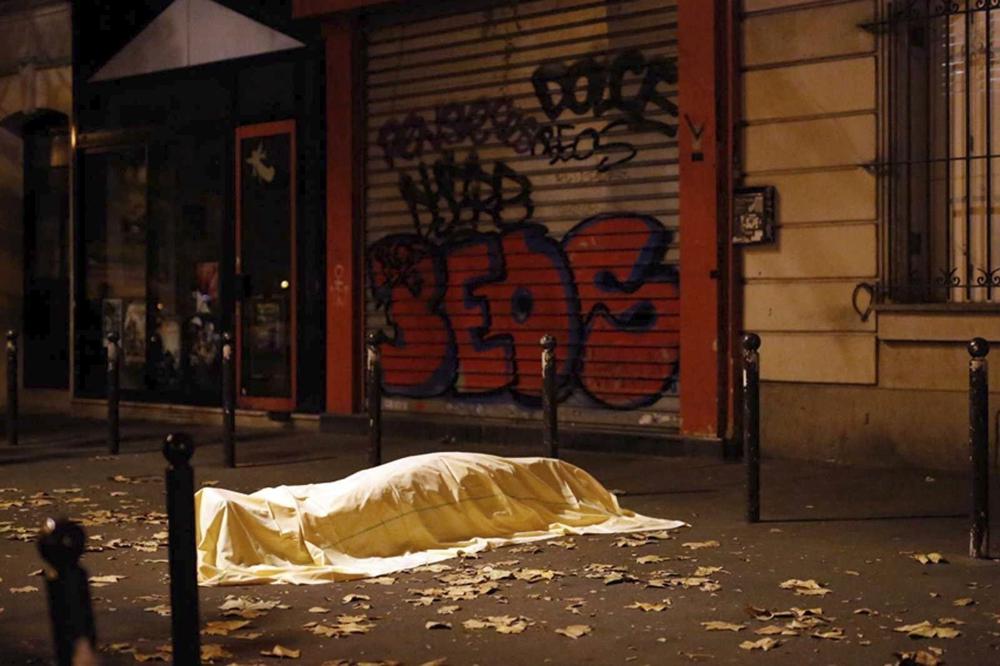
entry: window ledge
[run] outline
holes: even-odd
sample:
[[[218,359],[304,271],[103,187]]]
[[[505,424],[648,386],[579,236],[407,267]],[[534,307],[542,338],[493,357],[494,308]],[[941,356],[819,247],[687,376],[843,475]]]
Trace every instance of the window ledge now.
[[[992,341],[1000,341],[1000,308],[995,304],[928,304],[924,305],[906,305],[878,306],[877,339],[887,341],[967,342],[977,336]]]
[[[978,314],[1000,313],[1000,303],[882,303],[874,305],[874,311],[880,313],[912,313],[945,314],[963,313]]]

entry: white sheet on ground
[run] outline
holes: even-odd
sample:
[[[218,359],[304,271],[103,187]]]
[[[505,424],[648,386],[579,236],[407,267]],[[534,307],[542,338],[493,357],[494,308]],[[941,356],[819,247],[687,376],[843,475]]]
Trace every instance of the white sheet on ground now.
[[[616,498],[587,472],[567,462],[545,458],[507,458],[475,453],[448,452],[420,455],[397,460],[330,483],[266,488],[249,495],[216,488],[202,488],[196,495],[198,574],[201,585],[268,583],[312,584],[384,575],[497,546],[552,538],[569,534],[598,534],[673,529],[685,523],[643,516],[621,508]]]

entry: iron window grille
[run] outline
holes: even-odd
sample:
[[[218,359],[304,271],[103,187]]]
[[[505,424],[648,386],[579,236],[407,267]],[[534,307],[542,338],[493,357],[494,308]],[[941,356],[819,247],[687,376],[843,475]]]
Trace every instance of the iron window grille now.
[[[1000,70],[1000,0],[882,0],[879,21],[864,27],[878,33],[880,41],[883,104],[883,153],[888,158],[878,165],[883,191],[884,218],[888,221],[885,247],[886,281],[882,296],[901,303],[1000,303],[1000,218],[994,208],[994,196],[1000,189],[1000,144],[995,129],[1000,128],[1000,107],[993,102],[1000,92],[997,81]]]

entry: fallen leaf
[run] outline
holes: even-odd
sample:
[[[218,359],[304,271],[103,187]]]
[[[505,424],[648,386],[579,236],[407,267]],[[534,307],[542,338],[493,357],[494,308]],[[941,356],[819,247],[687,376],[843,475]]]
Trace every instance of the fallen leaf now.
[[[670,600],[665,600],[661,603],[651,603],[636,601],[624,608],[630,609],[638,609],[647,612],[661,612],[670,606]]]
[[[746,625],[730,623],[721,621],[705,621],[700,623],[707,631],[732,631],[736,632],[745,629]]]
[[[425,622],[425,629],[429,630],[440,629],[446,629],[450,630],[452,628],[452,624],[448,622],[431,620]]]
[[[201,646],[201,661],[211,661],[218,658],[232,658],[233,656],[230,652],[226,651],[221,645],[215,644],[207,644]]]
[[[515,578],[530,583],[537,582],[543,580],[552,580],[557,576],[565,575],[561,572],[552,570],[540,569],[520,569],[512,573]]]
[[[755,634],[765,636],[777,635],[792,636],[798,636],[799,634],[797,631],[776,625],[770,625],[753,631]]]
[[[973,605],[976,603],[974,599],[970,598],[958,598],[953,601],[953,605],[959,607],[964,607]]]
[[[687,548],[691,550],[697,550],[707,548],[716,548],[720,546],[719,542],[715,540],[709,540],[711,541],[697,542],[691,542],[681,543],[682,547]]]
[[[810,634],[813,637],[818,639],[837,640],[842,640],[846,637],[842,628],[835,628],[837,627],[824,631],[817,631]]]
[[[133,651],[132,654],[134,660],[141,663],[144,663],[148,661],[161,661],[166,662],[171,661],[172,657],[169,652],[142,653],[138,651]]]
[[[948,560],[943,557],[940,553],[934,552],[925,554],[919,553],[912,555],[912,558],[923,564],[947,564]]]
[[[443,615],[448,615],[453,614],[457,611],[460,610],[460,606],[456,605],[449,605],[447,606],[443,606],[438,609],[437,613]]]
[[[635,558],[638,564],[644,564],[657,563],[667,561],[669,561],[671,558],[667,556],[653,555],[646,555]]]
[[[362,594],[351,593],[353,594],[348,594],[342,597],[342,603],[346,604],[351,603],[355,601],[370,601],[370,596]]]
[[[93,576],[88,579],[92,587],[101,587],[116,583],[121,580],[127,578],[127,576],[121,575],[105,575],[101,576]]]
[[[212,621],[208,622],[202,631],[202,635],[206,635],[227,636],[230,632],[238,630],[250,624],[248,620],[234,620],[232,621]]]
[[[575,640],[592,632],[592,627],[588,625],[577,624],[555,629],[555,633],[562,635]]]
[[[245,640],[254,640],[258,638],[263,635],[263,632],[239,632],[241,633],[232,634],[232,637],[235,638]]]
[[[833,591],[822,586],[813,579],[804,580],[798,579],[790,579],[780,583],[780,589],[790,589],[794,591],[796,595],[807,596],[823,596]]]
[[[744,641],[739,644],[739,648],[746,650],[756,650],[758,649],[766,652],[781,645],[781,641],[769,637],[765,637],[755,641]]]
[[[374,584],[383,585],[391,585],[396,582],[396,578],[389,576],[381,576],[383,577],[378,577],[367,579],[363,582]]]
[[[497,632],[503,634],[518,634],[524,632],[529,626],[535,623],[526,617],[505,615],[503,616],[489,616],[484,619],[478,618],[473,618],[463,622],[463,627],[467,629],[479,629],[492,628]]]
[[[330,609],[317,606],[315,606],[308,609],[307,613],[320,614],[325,614],[330,612]]]
[[[575,542],[571,540],[558,540],[548,542],[549,545],[569,550],[576,549],[577,546]]]
[[[39,588],[29,585],[28,586],[18,587],[14,587],[10,588],[10,592],[14,594],[24,593],[37,592]]]
[[[918,650],[910,652],[898,652],[894,653],[898,660],[896,666],[941,666],[945,663],[937,655],[929,651]]]
[[[171,616],[171,607],[168,605],[162,604],[142,609],[147,612],[153,612],[165,617]]]
[[[276,644],[272,649],[261,651],[260,655],[278,658],[298,659],[302,651],[289,648]]]

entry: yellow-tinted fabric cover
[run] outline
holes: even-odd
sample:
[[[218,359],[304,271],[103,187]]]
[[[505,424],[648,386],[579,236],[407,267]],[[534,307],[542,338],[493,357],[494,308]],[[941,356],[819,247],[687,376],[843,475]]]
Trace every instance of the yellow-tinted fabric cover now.
[[[672,529],[685,523],[642,516],[621,508],[616,498],[589,474],[572,464],[549,458],[508,458],[472,453],[433,453],[396,460],[331,483],[268,488],[246,495],[222,489],[202,488],[196,495],[198,570],[201,585],[276,583],[310,584],[383,575],[504,544],[545,539],[567,534],[608,533]]]

